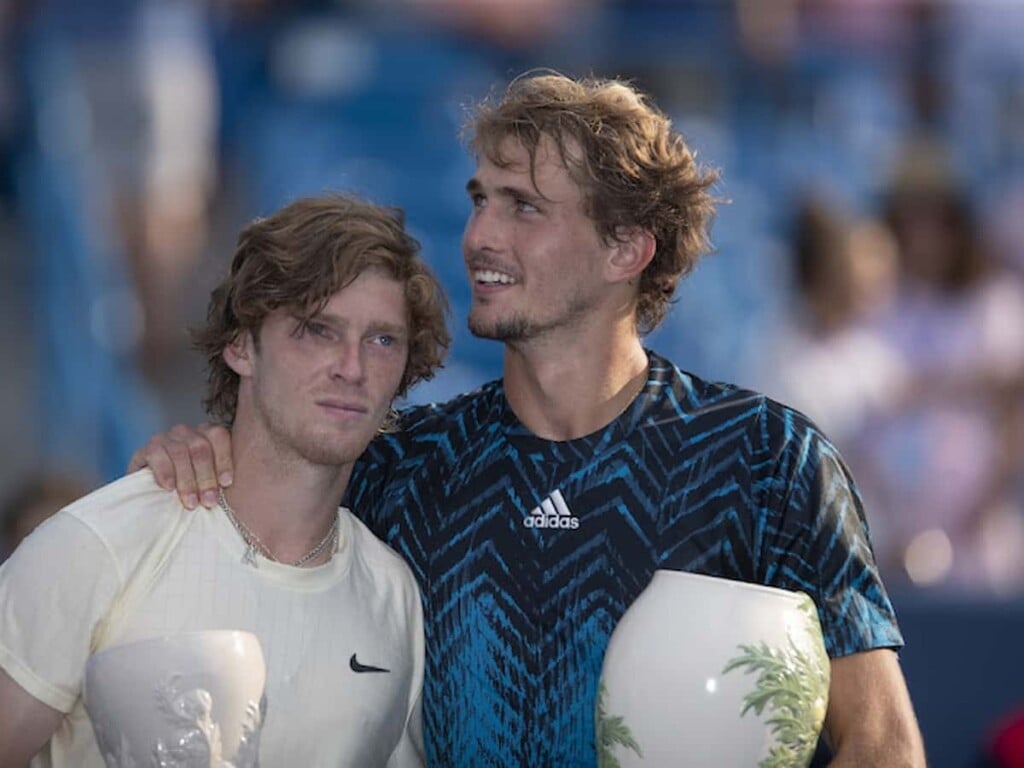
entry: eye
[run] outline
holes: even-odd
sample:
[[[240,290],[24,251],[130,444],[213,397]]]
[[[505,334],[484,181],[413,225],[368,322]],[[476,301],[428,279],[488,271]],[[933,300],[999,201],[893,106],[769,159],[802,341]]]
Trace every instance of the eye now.
[[[474,192],[469,195],[471,203],[474,208],[479,208],[483,207],[486,203],[486,196],[478,192]]]
[[[380,346],[387,347],[391,347],[397,345],[399,340],[394,336],[390,334],[378,334],[373,337],[373,342]]]
[[[540,210],[531,202],[517,198],[514,202],[515,207],[518,212],[527,213],[535,213]]]
[[[312,339],[330,341],[336,338],[336,334],[333,328],[326,323],[314,320],[303,320],[299,319],[293,335],[297,338],[306,337]]]

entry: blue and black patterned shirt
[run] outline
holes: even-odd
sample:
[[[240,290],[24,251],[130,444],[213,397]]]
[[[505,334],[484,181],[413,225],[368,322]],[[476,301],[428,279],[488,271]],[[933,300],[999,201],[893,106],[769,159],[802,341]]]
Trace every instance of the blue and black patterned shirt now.
[[[649,351],[650,369],[647,386],[622,415],[600,431],[576,440],[555,443],[532,435],[509,409],[500,380],[441,405],[410,409],[402,432],[376,440],[353,474],[347,503],[386,541],[407,558],[421,585],[425,605],[427,650],[424,716],[428,760],[432,766],[557,766],[567,768],[595,766],[594,717],[597,687],[606,645],[618,620],[659,568],[675,569],[806,591],[817,605],[830,656],[903,644],[895,616],[876,570],[860,500],[839,453],[806,417],[757,393],[696,378]]]

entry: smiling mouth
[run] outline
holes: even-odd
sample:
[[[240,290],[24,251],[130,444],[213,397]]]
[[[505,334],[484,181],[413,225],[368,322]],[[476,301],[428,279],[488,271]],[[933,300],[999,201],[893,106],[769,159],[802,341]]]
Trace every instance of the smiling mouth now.
[[[514,285],[518,283],[517,279],[507,273],[491,269],[477,269],[471,271],[471,276],[474,282],[480,285],[486,286],[497,285]]]

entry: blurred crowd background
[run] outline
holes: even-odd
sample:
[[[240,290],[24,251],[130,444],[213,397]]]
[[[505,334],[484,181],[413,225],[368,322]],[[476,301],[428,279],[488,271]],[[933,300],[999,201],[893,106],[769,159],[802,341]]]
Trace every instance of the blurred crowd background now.
[[[226,268],[240,226],[300,195],[345,189],[401,208],[452,297],[455,345],[443,375],[411,393],[412,401],[443,399],[500,375],[501,347],[471,338],[463,322],[469,299],[458,243],[469,206],[463,187],[474,167],[458,136],[468,106],[524,70],[547,66],[572,75],[623,76],[653,95],[706,164],[723,170],[714,253],[681,288],[673,314],[649,343],[695,374],[760,389],[809,413],[839,445],[859,481],[881,567],[911,636],[933,656],[903,655],[909,676],[934,766],[975,765],[993,753],[999,718],[1024,704],[1024,48],[1024,3],[996,0],[0,0],[0,431],[0,479],[6,548],[62,503],[122,473],[131,452],[156,430],[201,419],[202,361],[189,350],[187,328],[201,320],[210,288]]]

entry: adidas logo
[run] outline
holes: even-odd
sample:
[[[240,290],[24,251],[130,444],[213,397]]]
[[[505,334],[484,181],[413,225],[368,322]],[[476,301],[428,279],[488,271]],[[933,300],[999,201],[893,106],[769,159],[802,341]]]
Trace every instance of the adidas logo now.
[[[562,495],[559,490],[555,490],[527,515],[523,520],[524,526],[530,528],[551,528],[570,529],[574,530],[579,528],[579,518],[573,516],[566,504]]]

